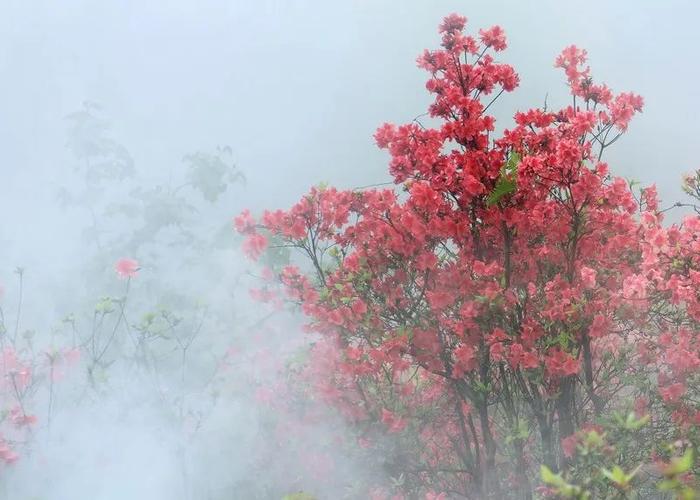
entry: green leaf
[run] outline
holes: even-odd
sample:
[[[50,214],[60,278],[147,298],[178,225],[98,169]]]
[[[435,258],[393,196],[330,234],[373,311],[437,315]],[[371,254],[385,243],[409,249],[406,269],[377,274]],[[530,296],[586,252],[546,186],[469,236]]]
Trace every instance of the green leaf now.
[[[589,450],[593,449],[597,449],[603,447],[605,443],[604,438],[606,433],[602,434],[599,433],[595,430],[590,430],[585,434],[583,441],[584,447]]]
[[[545,465],[541,465],[540,472],[542,479],[544,483],[555,488],[558,494],[566,498],[573,498],[579,500],[586,500],[590,498],[590,493],[584,490],[579,486],[571,484],[564,480],[560,474],[555,474]]]
[[[542,479],[544,483],[549,485],[554,486],[560,487],[566,484],[562,477],[558,474],[553,473],[549,467],[545,465],[541,465],[540,470],[540,474]]]
[[[690,448],[686,450],[686,451],[682,457],[673,457],[669,465],[665,468],[663,472],[664,476],[669,477],[676,476],[683,473],[687,471],[692,467],[693,463],[693,450]]]
[[[627,488],[630,482],[638,471],[639,467],[630,474],[626,474],[619,466],[615,465],[611,471],[602,467],[601,471],[604,476],[616,485],[622,488]]]
[[[657,488],[661,491],[671,491],[677,488],[679,484],[680,483],[676,480],[662,480],[662,481],[658,483]]]
[[[501,177],[497,182],[493,191],[489,195],[486,200],[487,206],[492,206],[498,203],[504,196],[513,192],[516,188],[516,182],[510,179]]]
[[[283,500],[317,500],[315,499],[317,498],[310,494],[303,492],[297,492],[299,493],[294,493],[286,495],[281,499]]]
[[[519,420],[517,426],[513,429],[511,434],[506,437],[506,443],[508,444],[514,440],[518,440],[523,441],[527,439],[530,433],[529,428],[526,422],[522,420]]]
[[[505,166],[505,170],[507,174],[513,174],[517,171],[517,167],[521,160],[521,155],[517,152],[513,151],[509,156]]]
[[[627,430],[637,430],[639,429],[648,423],[650,419],[650,415],[645,415],[640,418],[636,418],[635,412],[630,412],[628,415],[624,425]]]
[[[501,170],[501,174],[493,190],[486,199],[487,206],[492,206],[498,203],[504,196],[513,192],[516,190],[516,179],[517,167],[520,161],[520,155],[516,152],[511,152],[505,164]]]
[[[490,391],[490,384],[485,384],[478,380],[474,382],[475,387],[477,391],[483,394],[488,394]]]
[[[106,314],[110,313],[114,311],[113,302],[110,297],[103,297],[98,303],[95,307],[95,313]]]
[[[680,500],[693,500],[697,499],[695,490],[689,487],[684,487],[680,492]]]

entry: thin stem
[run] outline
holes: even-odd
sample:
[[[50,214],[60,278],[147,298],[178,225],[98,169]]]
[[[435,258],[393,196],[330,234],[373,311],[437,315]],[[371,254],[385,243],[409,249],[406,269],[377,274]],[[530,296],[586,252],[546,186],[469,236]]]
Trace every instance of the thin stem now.
[[[23,297],[23,282],[24,268],[18,267],[15,272],[19,275],[19,296],[16,317],[15,327],[13,337],[13,344],[15,343],[17,338],[20,322],[21,313],[22,309]]]

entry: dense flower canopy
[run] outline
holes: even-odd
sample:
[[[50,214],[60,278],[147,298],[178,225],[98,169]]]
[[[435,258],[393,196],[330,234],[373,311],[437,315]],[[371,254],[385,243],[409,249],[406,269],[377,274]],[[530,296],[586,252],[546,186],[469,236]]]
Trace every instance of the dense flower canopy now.
[[[653,411],[664,427],[663,438],[691,437],[679,429],[700,423],[697,401],[687,391],[700,366],[696,331],[700,315],[699,218],[689,216],[681,225],[664,227],[654,187],[636,192],[627,180],[614,176],[602,159],[604,151],[621,137],[643,105],[642,97],[629,92],[617,93],[593,80],[584,49],[566,47],[554,62],[566,74],[572,103],[557,110],[537,108],[515,113],[514,124],[497,137],[494,118],[487,113],[501,94],[515,90],[520,79],[512,66],[497,61],[494,54],[507,48],[504,32],[499,26],[480,31],[477,38],[464,33],[466,18],[452,14],[440,24],[441,49],[422,53],[417,64],[429,73],[426,89],[435,97],[427,112],[436,125],[428,127],[416,120],[403,125],[383,124],[375,134],[376,145],[390,153],[389,170],[396,188],[341,191],[330,187],[316,187],[288,211],[267,211],[257,221],[246,211],[235,219],[236,230],[246,235],[245,252],[258,258],[269,245],[295,248],[308,258],[308,266],[288,266],[278,271],[285,292],[310,319],[309,328],[322,336],[307,371],[321,395],[366,433],[375,424],[400,437],[402,444],[391,467],[405,475],[404,493],[444,491],[461,497],[532,498],[532,468],[541,462],[548,470],[572,474],[580,432],[634,406],[641,414]]]

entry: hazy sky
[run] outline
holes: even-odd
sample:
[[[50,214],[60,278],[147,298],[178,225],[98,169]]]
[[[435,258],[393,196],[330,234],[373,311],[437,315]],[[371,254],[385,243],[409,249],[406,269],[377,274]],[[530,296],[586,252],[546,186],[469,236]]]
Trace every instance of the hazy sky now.
[[[61,238],[72,222],[53,212],[52,194],[72,161],[65,147],[66,114],[78,109],[85,99],[101,103],[113,126],[112,136],[130,149],[139,169],[161,179],[186,153],[228,143],[250,181],[232,215],[246,205],[284,207],[298,198],[310,185],[323,181],[349,187],[385,180],[387,157],[373,145],[372,132],[384,121],[406,122],[424,111],[428,98],[424,88],[425,74],[414,66],[421,49],[438,45],[437,25],[443,16],[454,11],[467,15],[471,31],[499,23],[508,31],[509,49],[500,58],[514,64],[521,76],[521,88],[501,101],[495,111],[502,126],[508,126],[514,109],[540,105],[548,93],[550,105],[562,104],[567,95],[562,74],[553,68],[553,60],[562,47],[572,43],[588,49],[594,76],[618,90],[635,90],[647,99],[644,114],[633,122],[627,137],[617,143],[608,157],[614,171],[658,184],[664,199],[678,198],[680,173],[700,166],[695,145],[699,132],[697,55],[700,42],[697,20],[700,10],[695,1],[406,1],[324,1],[316,0],[258,1],[0,0],[0,243],[14,247],[13,257]]]

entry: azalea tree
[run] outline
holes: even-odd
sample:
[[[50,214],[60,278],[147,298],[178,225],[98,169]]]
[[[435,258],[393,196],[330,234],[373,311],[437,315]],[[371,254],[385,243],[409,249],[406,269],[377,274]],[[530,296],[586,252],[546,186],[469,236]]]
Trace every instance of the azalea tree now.
[[[515,113],[513,126],[497,134],[490,111],[502,94],[516,89],[520,80],[513,67],[494,58],[507,47],[503,30],[499,26],[465,35],[465,18],[453,13],[440,24],[441,49],[423,52],[417,63],[430,74],[425,87],[435,97],[427,112],[431,123],[383,124],[375,134],[376,144],[390,154],[389,171],[396,187],[388,189],[339,190],[326,186],[314,188],[290,210],[267,211],[257,220],[247,210],[235,219],[236,229],[247,236],[243,248],[253,259],[280,248],[297,250],[303,261],[277,270],[282,292],[310,318],[308,328],[319,335],[306,367],[307,380],[354,425],[360,440],[372,447],[382,429],[394,437],[391,449],[383,448],[384,466],[394,483],[374,495],[482,498],[532,498],[535,493],[581,498],[626,494],[632,485],[654,493],[659,480],[670,496],[692,493],[693,451],[697,443],[698,399],[691,389],[700,365],[697,341],[700,219],[692,215],[680,225],[665,227],[654,187],[640,190],[610,173],[603,154],[624,135],[633,116],[642,111],[643,99],[634,93],[617,93],[592,79],[585,51],[570,45],[554,62],[566,75],[572,102],[560,109],[535,108]],[[665,475],[662,468],[682,458],[688,463]],[[655,460],[661,465],[643,476],[638,468]],[[688,177],[686,190],[697,195],[698,178]],[[262,297],[269,301],[277,289],[269,282]],[[541,467],[545,489],[532,474]],[[606,443],[618,430],[619,442]]]

